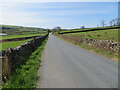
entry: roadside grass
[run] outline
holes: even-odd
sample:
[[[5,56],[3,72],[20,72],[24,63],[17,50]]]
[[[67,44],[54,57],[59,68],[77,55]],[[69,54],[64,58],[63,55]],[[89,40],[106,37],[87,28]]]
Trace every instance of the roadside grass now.
[[[28,40],[16,41],[8,42],[0,43],[0,50],[3,50],[9,48],[15,48],[20,45],[26,43],[28,41],[33,40],[31,39],[26,39]]]
[[[64,35],[75,36],[79,36],[83,38],[93,39],[100,40],[113,40],[118,42],[118,33],[120,30],[118,29],[110,29],[108,30],[103,30],[97,31],[83,32],[74,33],[62,34]]]
[[[83,48],[92,52],[105,56],[116,61],[120,61],[120,57],[118,53],[114,53],[101,49],[102,48],[97,48],[87,44],[83,43],[76,44],[75,42],[68,40],[64,39],[64,38],[57,34],[55,34],[55,36],[67,42],[78,46],[79,47]]]
[[[3,86],[2,88],[4,89],[7,88],[18,88],[23,89],[21,88],[26,89],[24,88],[34,89],[36,86],[37,81],[38,77],[38,72],[37,72],[40,66],[40,62],[42,61],[40,61],[44,48],[44,47],[46,43],[47,38],[43,43],[42,41],[42,44],[29,56],[25,64],[20,66],[20,68],[16,69],[16,70],[12,75],[10,81],[4,85]]]
[[[47,33],[42,33],[44,34],[31,34],[19,35],[12,35],[0,36],[0,40],[8,39],[17,38],[29,37],[34,36],[43,36]]]

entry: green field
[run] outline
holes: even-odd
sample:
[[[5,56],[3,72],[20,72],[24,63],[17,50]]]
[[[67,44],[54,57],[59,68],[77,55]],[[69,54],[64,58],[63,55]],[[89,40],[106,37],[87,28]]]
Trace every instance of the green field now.
[[[46,29],[39,28],[29,27],[18,26],[4,25],[0,25],[0,32],[5,34],[9,34],[5,36],[0,36],[0,40],[8,39],[19,38],[27,37],[38,36],[43,36],[47,33]],[[24,44],[26,42],[30,40],[33,40],[31,39],[26,39],[28,40],[16,41],[12,41],[8,42],[0,43],[0,50],[3,50],[9,48],[14,48],[20,45],[20,44]]]
[[[18,26],[4,25],[0,25],[0,33],[7,34],[6,36],[0,36],[0,40],[7,39],[18,38],[27,37],[36,36],[45,35],[47,32],[47,30],[42,28],[32,27],[28,27]]]
[[[83,38],[93,39],[100,40],[111,40],[118,41],[118,31],[120,31],[119,29],[110,29],[108,30],[103,30],[97,31],[83,32],[73,33],[63,34],[66,35],[75,36],[79,36]]]
[[[26,43],[28,41],[33,40],[31,39],[26,39],[28,40],[18,41],[14,41],[10,42],[0,43],[0,50],[3,50],[9,48],[15,48],[20,45]]]
[[[113,26],[111,27],[104,27],[92,28],[79,29],[75,29],[65,30],[61,30],[60,33],[68,32],[81,31],[88,30],[86,31],[97,29],[101,29],[110,28],[120,28],[120,26]],[[107,30],[108,30],[109,29],[107,29]],[[104,30],[103,29],[103,31],[104,31]]]
[[[46,29],[35,27],[28,27],[18,26],[4,25],[0,25],[0,32],[3,33],[11,35],[19,35],[32,34],[38,34],[39,33],[40,34],[46,32]]]
[[[21,35],[12,35],[0,36],[0,40],[8,39],[17,38],[27,37],[36,36],[42,36],[46,34],[47,33],[42,33],[44,34],[33,34]]]

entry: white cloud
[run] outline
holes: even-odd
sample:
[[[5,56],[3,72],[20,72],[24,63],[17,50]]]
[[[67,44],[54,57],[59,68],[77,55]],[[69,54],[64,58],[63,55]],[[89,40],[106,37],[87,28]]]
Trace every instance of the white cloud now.
[[[17,10],[21,7],[22,3],[21,5],[13,3],[4,3],[6,4],[2,4],[2,12],[1,10],[2,14],[1,12],[2,15],[0,17],[0,23],[3,24],[16,25],[20,25],[33,26],[37,24],[46,23],[50,22],[61,21],[61,19],[52,19],[54,18],[49,19],[45,18],[47,19],[43,18],[40,18],[41,13],[39,12],[29,12],[21,11]],[[39,19],[38,17],[39,15]]]
[[[40,13],[42,12],[31,12],[22,10],[26,7],[25,4],[27,3],[2,3],[1,5],[0,3],[0,7],[3,7],[1,8],[0,9],[1,10],[0,13],[1,11],[0,16],[0,24],[4,24],[15,25],[32,26],[39,25],[37,24],[47,23],[60,21],[62,20],[58,18],[56,19],[52,18],[46,19],[48,18],[41,18],[41,15],[44,15]],[[44,13],[44,14],[48,14],[49,12],[48,13]]]
[[[84,10],[80,9],[82,10],[58,10],[60,9],[53,11],[55,10],[50,10],[48,11],[47,9],[44,11],[43,12],[44,8],[49,8],[49,6],[47,7],[43,5],[44,6],[43,8],[40,4],[39,6],[40,3],[12,3],[12,1],[8,3],[0,3],[0,13],[1,15],[2,13],[2,17],[0,14],[0,22],[2,24],[19,25],[33,26],[41,24],[46,23],[51,25],[52,22],[57,22],[57,23],[66,21],[71,22],[70,20],[67,20],[67,18],[57,18],[52,16],[60,16],[77,15],[93,14],[97,14],[106,13],[104,10],[100,11],[100,10]],[[58,8],[70,8],[72,5],[69,6],[61,5],[62,6]],[[51,8],[56,8],[56,6],[52,5],[51,4]],[[49,16],[49,19],[45,18],[45,17]],[[39,13],[39,9],[41,10]],[[75,5],[72,6],[75,7]],[[109,11],[110,10],[106,11],[109,12]],[[9,0],[5,0],[7,1]],[[78,6],[77,4],[76,6]],[[39,5],[36,5],[37,4]],[[34,11],[35,10],[37,11]]]
[[[22,7],[22,4],[14,3],[2,3],[1,6],[2,7],[1,10],[0,23],[3,24],[10,24],[23,25],[27,25],[37,23],[44,22],[47,20],[43,20],[41,21],[36,18],[34,18],[32,17],[36,15],[36,13],[28,12],[22,12],[21,10],[21,13],[18,9]]]
[[[24,13],[20,12],[22,13],[18,12],[12,12],[14,13],[10,12],[12,13],[7,12],[5,14],[4,12],[1,18],[0,16],[1,22],[0,23],[3,24],[10,24],[23,25],[34,25],[40,23],[38,24],[42,23],[46,23],[56,21],[56,20],[58,21],[61,19],[54,19],[50,18],[52,19],[39,18],[39,19],[34,16],[35,15],[37,14],[33,13]]]

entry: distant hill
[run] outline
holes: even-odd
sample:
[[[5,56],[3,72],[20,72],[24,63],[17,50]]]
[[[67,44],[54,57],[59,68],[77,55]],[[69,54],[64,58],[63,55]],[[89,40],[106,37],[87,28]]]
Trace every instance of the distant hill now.
[[[10,34],[28,34],[37,33],[41,33],[46,31],[46,29],[42,28],[26,27],[20,26],[4,25],[0,25],[0,31],[1,33]]]

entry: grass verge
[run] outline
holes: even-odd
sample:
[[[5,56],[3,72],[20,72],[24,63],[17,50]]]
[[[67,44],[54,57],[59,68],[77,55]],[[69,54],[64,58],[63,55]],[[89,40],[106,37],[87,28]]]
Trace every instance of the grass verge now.
[[[100,48],[96,48],[89,45],[85,43],[79,43],[81,44],[77,44],[77,47],[78,46],[82,48],[86,49],[95,53],[97,53],[101,55],[105,56],[111,59],[116,61],[120,61],[120,56],[117,54],[104,50]],[[75,45],[75,43],[71,41],[67,40],[56,34],[55,36],[65,41],[67,41],[67,42]]]
[[[16,69],[16,70],[12,75],[10,81],[4,85],[3,86],[2,88],[4,89],[5,88],[25,88],[34,89],[36,87],[37,77],[37,73],[39,72],[37,72],[40,66],[40,62],[41,62],[40,60],[42,55],[43,49],[44,51],[44,47],[46,43],[47,38],[34,52],[30,55],[25,64],[20,66],[20,68]]]
[[[117,55],[119,54],[115,54],[111,52],[105,50],[99,49],[101,48],[96,48],[84,43],[82,43],[77,46],[79,46],[86,49],[99,54],[102,55],[103,55],[114,60],[115,60],[119,61],[120,57],[120,56]]]

